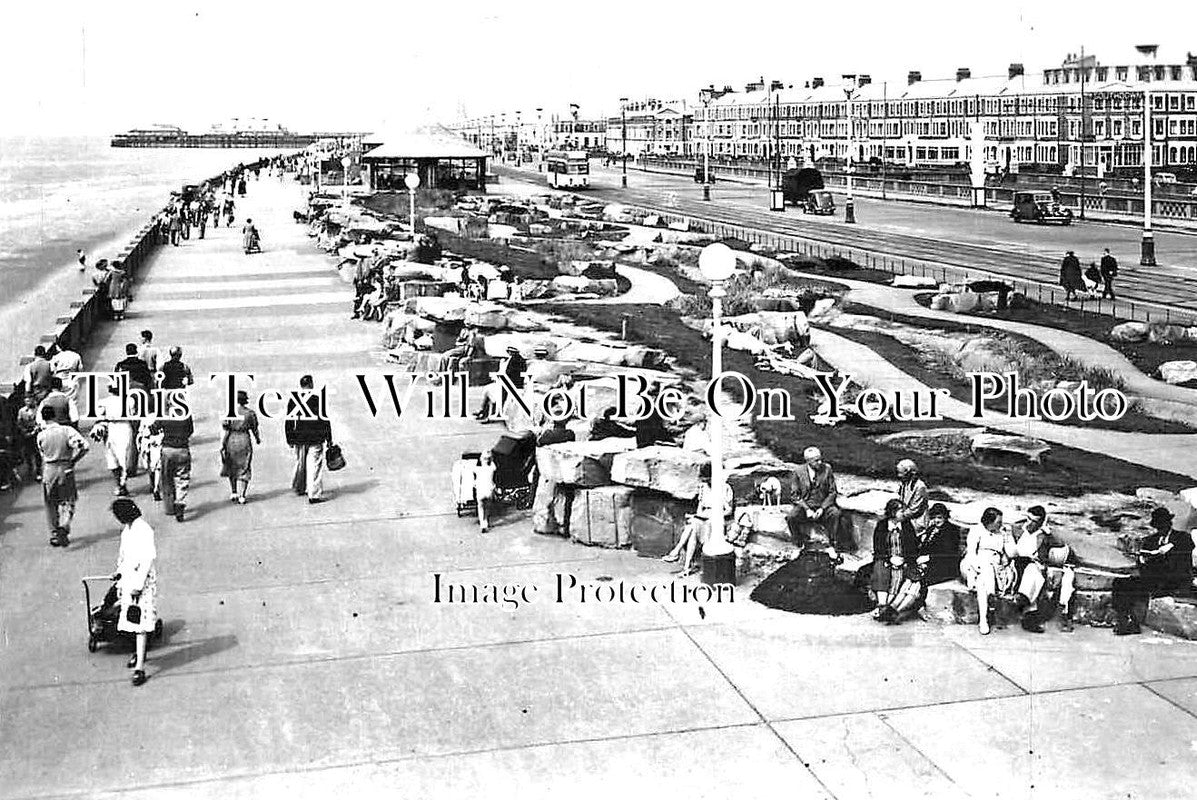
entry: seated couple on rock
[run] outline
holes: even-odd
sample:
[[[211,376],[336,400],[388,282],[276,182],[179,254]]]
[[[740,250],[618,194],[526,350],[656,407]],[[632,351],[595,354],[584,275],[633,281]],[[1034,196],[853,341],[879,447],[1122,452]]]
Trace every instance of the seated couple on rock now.
[[[982,513],[980,524],[969,531],[960,571],[967,586],[976,592],[979,612],[978,626],[982,634],[989,634],[992,627],[1005,627],[997,606],[1009,598],[1022,613],[1021,624],[1025,631],[1044,633],[1043,616],[1040,606],[1044,589],[1059,590],[1060,622],[1062,630],[1070,633],[1073,628],[1068,608],[1074,590],[1075,574],[1071,549],[1050,531],[1046,523],[1046,511],[1039,505],[1028,510],[1027,520],[1013,529],[1003,526],[1001,510],[990,507]]]
[[[907,516],[909,508],[900,497],[887,501],[883,518],[876,525],[873,536],[873,563],[870,586],[877,598],[873,618],[888,624],[896,624],[916,610],[924,600],[926,586],[956,579],[960,560],[960,529],[950,522],[947,507],[937,502],[928,510],[925,524],[920,528],[921,518]]]

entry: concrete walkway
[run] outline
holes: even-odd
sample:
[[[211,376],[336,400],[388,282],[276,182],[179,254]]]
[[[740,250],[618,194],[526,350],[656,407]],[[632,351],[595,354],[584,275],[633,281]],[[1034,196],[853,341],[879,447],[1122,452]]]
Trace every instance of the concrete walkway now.
[[[153,506],[143,477],[131,486],[158,538],[160,606],[168,635],[150,654],[147,685],[129,686],[124,645],[87,653],[80,576],[112,571],[118,530],[105,510],[113,488],[97,453],[80,464],[81,504],[70,549],[49,548],[37,487],[0,497],[0,797],[242,798],[413,797],[765,797],[779,791],[800,798],[1189,797],[1197,777],[1197,644],[1150,634],[1121,640],[1100,629],[1036,637],[1014,630],[983,637],[970,627],[879,626],[864,617],[806,617],[758,608],[740,591],[732,604],[684,604],[551,602],[558,572],[586,581],[672,582],[662,562],[533,535],[522,515],[507,514],[485,535],[453,512],[448,471],[461,452],[488,445],[496,432],[467,419],[373,418],[358,393],[358,372],[381,388],[380,327],[349,320],[349,293],[290,217],[301,191],[262,181],[238,207],[261,224],[266,253],[244,257],[238,231],[222,229],[161,254],[151,265],[126,322],[101,329],[84,353],[89,366],[111,366],[140,328],[152,328],[163,345],[180,343],[199,380],[191,518],[178,525]],[[205,375],[231,368],[255,373],[255,391],[291,388],[305,371],[328,385],[334,435],[344,446],[350,466],[328,478],[329,502],[313,506],[292,495],[281,421],[265,421],[248,506],[231,505],[217,467],[219,396]],[[520,608],[433,602],[437,575],[455,584],[536,584],[541,593]],[[323,274],[326,283],[293,283]]]
[[[1139,465],[1197,478],[1197,434],[1154,434],[1122,432],[1017,419],[988,410],[982,419],[974,418],[971,405],[951,398],[939,397],[937,409],[944,418],[1035,438],[1085,451],[1106,455]],[[932,388],[906,373],[867,347],[823,329],[811,329],[812,345],[818,354],[841,372],[851,376],[854,384],[880,389],[886,392],[901,391],[907,399],[915,391],[927,397]]]
[[[665,276],[640,268],[624,265],[616,265],[616,272],[631,281],[630,290],[620,295],[579,302],[594,304],[639,304],[662,305],[677,297],[680,293],[675,283]]]
[[[1034,340],[1063,356],[1067,356],[1086,367],[1108,370],[1123,381],[1128,392],[1142,397],[1184,404],[1197,407],[1197,390],[1168,384],[1147,376],[1116,349],[1089,337],[1049,327],[998,318],[959,314],[931,309],[921,305],[914,299],[914,291],[837,277],[834,281],[852,287],[843,299],[885,311],[923,319],[971,325],[1014,333]]]

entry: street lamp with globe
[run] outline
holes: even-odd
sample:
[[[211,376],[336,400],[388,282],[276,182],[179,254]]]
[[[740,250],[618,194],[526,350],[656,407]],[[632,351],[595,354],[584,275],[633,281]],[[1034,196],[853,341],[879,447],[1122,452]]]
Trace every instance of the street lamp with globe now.
[[[349,177],[349,169],[353,162],[352,158],[347,155],[341,158],[341,164],[343,168],[343,189],[342,194],[343,202],[347,200]]]
[[[725,474],[724,470],[722,418],[713,405],[708,409],[711,465],[710,508],[709,518],[710,534],[703,546],[703,581],[714,584],[735,582],[735,557],[732,547],[725,538],[724,517]],[[722,301],[726,294],[724,283],[734,275],[736,267],[736,254],[724,243],[713,243],[702,250],[699,257],[699,267],[703,277],[712,284],[708,294],[712,301],[712,381],[718,381],[722,373]],[[719,392],[717,384],[709,397],[717,402]]]
[[[410,223],[412,234],[412,240],[415,241],[416,235],[416,225],[415,221],[416,217],[415,192],[420,185],[420,179],[417,173],[410,173],[406,175],[404,182],[409,192]]]

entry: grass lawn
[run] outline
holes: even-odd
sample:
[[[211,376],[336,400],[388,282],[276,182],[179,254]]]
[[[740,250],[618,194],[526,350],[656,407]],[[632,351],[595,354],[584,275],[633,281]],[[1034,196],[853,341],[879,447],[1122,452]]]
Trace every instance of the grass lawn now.
[[[1108,333],[1114,326],[1130,320],[1099,313],[1041,303],[1029,299],[1027,308],[998,311],[976,312],[960,315],[966,317],[1005,319],[1057,329],[1088,337],[1107,345],[1118,351],[1145,374],[1158,377],[1157,371],[1160,364],[1168,361],[1185,360],[1197,360],[1197,342],[1186,341],[1169,345],[1147,342],[1136,343],[1115,341],[1109,338]],[[929,307],[932,294],[918,294],[915,299],[922,305]]]
[[[966,381],[934,368],[923,355],[913,348],[893,337],[879,331],[857,330],[834,328],[833,333],[866,346],[903,371],[931,387],[948,389],[951,398],[971,404],[971,385]],[[1194,429],[1182,423],[1156,418],[1131,409],[1123,418],[1112,421],[1097,419],[1087,422],[1071,418],[1054,424],[1071,425],[1101,430],[1159,434],[1194,433]],[[1004,396],[987,401],[985,408],[1004,414],[1005,404]]]
[[[800,462],[803,448],[813,444],[820,447],[828,461],[842,472],[892,480],[895,462],[910,453],[874,441],[867,436],[914,428],[942,427],[943,423],[909,423],[861,426],[840,425],[830,428],[815,425],[807,421],[816,408],[811,382],[758,369],[749,354],[728,350],[724,355],[724,369],[740,372],[760,388],[780,388],[791,396],[795,421],[753,422],[758,440],[782,460]],[[1114,490],[1132,493],[1141,486],[1154,486],[1175,491],[1193,484],[1187,477],[1130,464],[1098,454],[1054,446],[1052,456],[1041,470],[1006,469],[920,456],[920,468],[929,485],[936,487],[959,486],[999,494],[1044,493],[1063,496]],[[628,339],[666,350],[682,364],[702,375],[710,375],[710,345],[701,334],[685,325],[677,312],[667,308],[631,305],[574,306],[567,304],[547,304],[540,309],[577,323],[608,331],[619,331],[623,314],[629,314]]]

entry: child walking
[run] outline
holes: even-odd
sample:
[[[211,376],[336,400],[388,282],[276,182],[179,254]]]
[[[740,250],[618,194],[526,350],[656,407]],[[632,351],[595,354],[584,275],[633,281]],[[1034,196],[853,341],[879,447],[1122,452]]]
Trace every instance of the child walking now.
[[[490,451],[485,451],[480,454],[474,473],[474,488],[480,531],[485,533],[489,528],[488,520],[489,506],[493,499],[495,488],[495,468]]]

